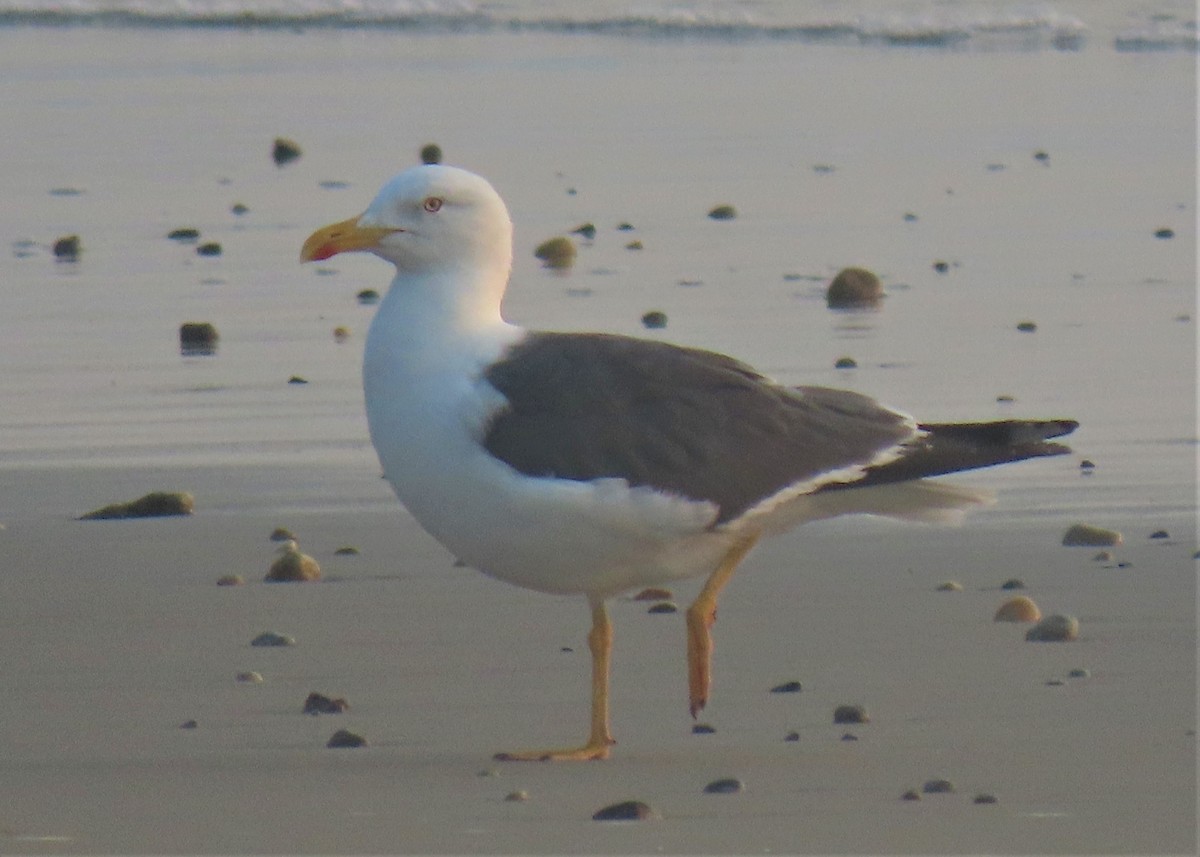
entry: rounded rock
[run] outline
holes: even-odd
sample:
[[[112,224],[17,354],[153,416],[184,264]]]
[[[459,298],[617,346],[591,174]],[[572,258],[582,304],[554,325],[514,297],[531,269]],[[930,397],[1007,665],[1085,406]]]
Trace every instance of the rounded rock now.
[[[709,211],[707,216],[711,219],[716,220],[731,220],[736,218],[737,214],[735,207],[729,204],[721,204],[714,207]]]
[[[52,246],[52,252],[56,259],[63,261],[75,261],[78,257],[81,251],[81,242],[78,235],[68,235],[57,239]]]
[[[921,801],[921,793],[915,789],[909,789],[902,794],[900,799],[906,801]]]
[[[627,821],[656,819],[661,817],[658,812],[644,802],[634,800],[630,800],[608,805],[595,812],[592,817],[595,821]]]
[[[507,802],[525,802],[529,800],[529,793],[525,790],[516,790],[507,794],[504,799]]]
[[[301,154],[300,147],[295,142],[285,138],[276,138],[273,143],[272,156],[274,163],[278,166],[282,166],[299,158]]]
[[[922,788],[923,792],[929,794],[953,793],[955,788],[952,782],[946,779],[937,778],[929,780],[925,782]]]
[[[1011,578],[1003,583],[1000,587],[1001,590],[1017,590],[1025,588],[1025,584],[1020,578]]]
[[[740,779],[731,777],[729,778],[722,778],[709,782],[704,788],[704,792],[708,794],[734,794],[744,791],[744,785]]]
[[[1036,332],[1037,328],[1037,324],[1032,321],[1023,321],[1016,324],[1016,329],[1021,332]]]
[[[259,673],[255,671],[244,671],[236,674],[235,681],[239,683],[250,684],[260,684],[264,682],[263,676]]]
[[[366,288],[359,291],[356,295],[356,299],[360,305],[372,305],[378,303],[380,296],[379,292],[373,289]]]
[[[192,242],[197,240],[200,235],[200,231],[195,228],[185,227],[187,228],[178,228],[171,231],[166,235],[168,239],[181,242]]]
[[[999,622],[1038,622],[1041,618],[1041,611],[1033,600],[1025,596],[1017,596],[1002,603],[994,615],[993,620]]]
[[[569,268],[574,264],[577,253],[574,243],[568,238],[564,236],[556,236],[541,243],[535,248],[534,256],[543,262],[544,267],[561,270]]]
[[[793,680],[775,686],[771,688],[770,692],[778,694],[791,693],[799,693],[803,687],[799,681]]]
[[[986,793],[979,793],[973,799],[973,803],[977,805],[992,805],[998,803],[998,799],[993,795]]]
[[[232,574],[222,576],[217,579],[216,584],[218,586],[239,586],[244,585],[245,581],[242,575]]]
[[[864,724],[869,722],[869,717],[864,706],[857,704],[844,704],[836,707],[833,716],[833,722],[836,724]]]
[[[857,368],[858,365],[856,360],[848,356],[844,356],[836,359],[834,366],[837,369],[846,369]]]
[[[348,730],[342,729],[336,732],[331,736],[326,745],[327,748],[357,748],[366,746],[367,742],[365,738]]]
[[[440,164],[442,162],[443,154],[441,147],[433,142],[425,145],[420,149],[419,156],[422,163],[428,165]]]
[[[306,698],[302,708],[302,713],[311,715],[344,713],[350,706],[344,698],[332,698],[318,692],[311,692]]]
[[[296,645],[296,640],[291,636],[269,631],[260,634],[251,641],[250,645],[256,647],[287,647]]]
[[[837,309],[876,306],[885,294],[878,276],[867,269],[855,267],[848,267],[839,272],[830,283],[826,292],[826,301],[829,308]]]
[[[1078,620],[1074,617],[1061,614],[1054,614],[1043,619],[1028,631],[1025,637],[1026,641],[1043,642],[1066,642],[1078,640],[1080,626]]]
[[[300,551],[295,540],[287,540],[279,549],[280,556],[272,563],[267,574],[264,579],[265,582],[299,582],[316,581],[321,579],[321,570],[316,560]]]
[[[692,726],[691,730],[692,734],[715,734],[716,730],[712,725],[705,723],[697,723]]]
[[[1079,523],[1069,527],[1062,537],[1062,546],[1092,546],[1109,547],[1118,545],[1123,542],[1123,537],[1120,532],[1086,524]]]
[[[133,501],[111,504],[81,516],[80,520],[96,520],[177,516],[193,515],[195,503],[191,494],[184,492],[152,492]]]
[[[670,601],[662,601],[654,604],[647,609],[648,614],[672,614],[678,611],[677,605]]]
[[[956,581],[946,581],[936,586],[936,591],[943,592],[959,592],[963,591],[963,586]]]
[[[661,329],[667,327],[667,317],[666,313],[658,310],[652,310],[645,313],[641,318],[641,322],[644,327],[648,329]]]
[[[207,242],[196,247],[196,254],[205,257],[214,257],[222,255],[222,246],[217,242]]]
[[[209,322],[185,322],[180,325],[179,332],[180,349],[183,354],[211,354],[215,352],[219,339],[219,335],[215,326]]]

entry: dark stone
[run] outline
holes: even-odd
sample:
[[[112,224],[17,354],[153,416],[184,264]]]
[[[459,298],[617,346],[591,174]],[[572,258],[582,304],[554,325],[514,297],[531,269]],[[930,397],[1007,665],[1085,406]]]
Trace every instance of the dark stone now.
[[[862,724],[870,722],[864,706],[856,704],[846,704],[837,706],[833,715],[833,722],[836,724]]]
[[[594,239],[597,230],[594,224],[590,222],[587,222],[570,231],[570,234],[577,234],[588,240]]]
[[[659,814],[644,802],[631,800],[612,804],[597,811],[592,816],[593,820],[602,821],[617,821],[644,820],[658,818]]]
[[[419,155],[422,163],[427,165],[438,164],[442,163],[443,153],[439,145],[432,142],[421,147]]]
[[[800,682],[793,680],[778,685],[771,688],[771,693],[783,694],[784,693],[797,693],[801,691],[802,687]]]
[[[334,556],[356,556],[360,555],[359,549],[353,546],[343,546],[334,551]]]
[[[52,246],[53,255],[59,260],[68,261],[73,261],[77,259],[81,249],[81,242],[78,235],[69,235],[57,239]]]
[[[651,614],[672,614],[677,612],[678,608],[673,602],[667,601],[663,601],[652,605],[647,612]]]
[[[254,647],[283,647],[294,646],[296,643],[295,639],[289,636],[269,631],[260,634],[251,641],[250,645]]]
[[[641,318],[641,323],[648,329],[658,329],[665,328],[667,324],[667,317],[664,312],[656,310],[646,312]]]
[[[1031,321],[1022,321],[1017,324],[1016,329],[1021,332],[1036,332],[1037,326],[1035,322]]]
[[[977,805],[990,805],[998,803],[998,799],[993,795],[985,793],[977,794],[973,799],[973,803]]]
[[[168,239],[183,242],[189,242],[197,240],[200,235],[200,231],[195,228],[177,228],[167,234]]]
[[[306,379],[302,377],[297,375],[293,375],[288,379],[287,383],[294,385],[304,385],[309,383]]]
[[[943,779],[931,779],[923,785],[922,791],[929,794],[946,793],[952,793],[956,790],[954,786],[949,780]]]
[[[884,295],[881,283],[877,275],[865,268],[849,267],[839,272],[830,283],[826,291],[826,300],[828,308],[839,309],[876,306]]]
[[[1169,228],[1161,228],[1155,231],[1154,236],[1159,239],[1165,240],[1173,238],[1175,234],[1173,230]]]
[[[1150,534],[1149,539],[1170,539],[1169,533],[1165,530],[1158,530]]]
[[[1000,588],[1003,590],[1016,590],[1025,588],[1025,583],[1021,580],[1016,578],[1012,578],[1003,583]]]
[[[179,334],[181,354],[190,355],[210,355],[215,353],[219,339],[218,331],[211,322],[185,322],[180,325]]]
[[[282,166],[299,158],[301,154],[300,147],[293,141],[283,138],[276,138],[273,145],[272,156],[274,163],[278,166]]]
[[[216,242],[208,242],[197,246],[196,251],[197,255],[208,257],[215,257],[222,255],[222,248],[220,244]]]
[[[192,730],[198,728],[198,722],[194,719],[190,719],[180,724],[180,729],[188,730]]]
[[[722,204],[716,206],[708,212],[708,218],[716,220],[731,220],[736,218],[737,214],[734,206],[727,204]]]
[[[704,792],[710,794],[730,794],[739,793],[744,790],[744,784],[738,778],[722,778],[709,782],[704,788]]]
[[[236,203],[231,206],[231,213],[237,216],[243,215],[249,212],[249,208],[245,205],[241,203]]]
[[[910,789],[901,794],[901,800],[908,801],[921,801],[921,793],[914,789]]]
[[[575,260],[577,253],[574,243],[568,238],[564,236],[556,236],[541,243],[535,248],[534,256],[543,262],[544,267],[555,269],[565,269],[571,267]]]
[[[359,304],[364,305],[372,305],[378,302],[380,298],[379,293],[373,289],[363,289],[357,293],[356,298]]]
[[[365,738],[355,733],[342,729],[334,733],[325,745],[329,748],[357,748],[366,746],[367,742]]]
[[[840,740],[844,742],[854,742],[859,740],[858,736],[851,733],[846,733],[842,735]]]
[[[838,369],[842,369],[857,368],[858,364],[853,358],[847,356],[836,359],[834,366]]]
[[[944,274],[948,272],[950,266],[947,262],[940,260],[933,262],[933,267],[936,272],[940,274]]]
[[[785,735],[784,740],[786,742],[798,742],[800,739],[800,734],[796,731],[790,731]]]
[[[331,698],[317,692],[311,692],[306,699],[303,706],[303,713],[313,715],[343,713],[350,708],[345,698]]]
[[[159,517],[192,515],[194,511],[194,498],[190,494],[183,492],[152,492],[136,500],[123,503],[111,504],[81,516],[78,520],[96,520]]]
[[[714,734],[716,731],[714,727],[706,723],[697,723],[693,725],[691,730],[692,734]]]

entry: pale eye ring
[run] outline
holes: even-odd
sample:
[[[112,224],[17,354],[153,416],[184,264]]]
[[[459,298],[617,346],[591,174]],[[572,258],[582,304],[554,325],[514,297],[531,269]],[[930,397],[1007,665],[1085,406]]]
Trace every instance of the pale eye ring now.
[[[442,207],[444,203],[442,198],[432,196],[427,198],[423,202],[423,207],[425,211],[432,213],[439,211]]]

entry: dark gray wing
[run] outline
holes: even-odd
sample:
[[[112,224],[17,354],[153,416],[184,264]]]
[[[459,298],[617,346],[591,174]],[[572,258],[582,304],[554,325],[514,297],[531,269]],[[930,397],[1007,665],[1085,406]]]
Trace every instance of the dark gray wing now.
[[[819,388],[791,389],[773,383],[745,365],[721,354],[633,338],[600,334],[536,333],[526,336],[485,372],[485,379],[506,398],[508,404],[494,415],[483,438],[487,451],[525,475],[580,480],[614,477],[683,497],[713,502],[720,508],[717,523],[728,521],[784,488],[834,470],[876,461],[881,453],[914,436],[914,428],[907,418],[857,393]]]

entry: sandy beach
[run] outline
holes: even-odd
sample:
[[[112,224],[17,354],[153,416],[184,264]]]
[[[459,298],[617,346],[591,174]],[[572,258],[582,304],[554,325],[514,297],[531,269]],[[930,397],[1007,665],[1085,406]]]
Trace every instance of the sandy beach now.
[[[1196,26],[1190,4],[1155,4],[1060,4],[1087,25],[1079,43],[911,45],[696,32],[682,37],[508,26],[484,28],[29,26],[0,19],[0,102],[8,131],[0,196],[0,649],[0,853],[692,853],[1183,854],[1196,852],[1196,51],[1125,48],[1137,27]],[[386,287],[391,271],[370,256],[300,267],[299,246],[313,228],[354,214],[429,141],[494,183],[511,207],[518,243],[507,317],[531,327],[630,333],[729,352],[785,382],[851,387],[928,420],[1075,417],[1074,454],[952,478],[996,492],[997,502],[953,529],[857,518],[813,524],[759,546],[721,599],[708,734],[694,734],[687,707],[683,614],[649,615],[645,602],[614,601],[613,758],[592,764],[495,763],[494,752],[580,740],[587,722],[586,604],[521,590],[461,567],[394,501],[368,440],[358,370],[371,310],[355,294]],[[991,621],[1015,577],[1043,611],[1079,618],[1078,641],[1026,643],[1026,625]],[[877,271],[889,296],[875,312],[833,313],[821,297],[831,275],[851,264]],[[79,522],[82,513],[160,489],[192,493],[194,516]],[[287,527],[325,572],[321,583],[265,585],[275,527]],[[541,269],[532,248],[587,221],[598,227],[568,275]],[[1110,557],[1059,542],[1077,521],[1123,532]],[[211,321],[221,333],[214,356],[181,356],[177,330],[184,321]],[[634,823],[593,822],[594,811],[620,800],[644,800],[662,817]],[[310,691],[348,699],[349,712],[312,717],[300,712]],[[184,226],[223,247],[213,258],[165,235]],[[295,139],[304,154],[283,168],[270,161],[275,137]],[[83,247],[76,261],[55,260],[50,245],[76,233]],[[329,749],[324,744],[343,727],[367,738],[366,748]],[[833,724],[841,704],[863,704],[870,723]],[[264,630],[294,636],[294,647],[251,647]],[[668,314],[665,330],[644,331],[639,318],[653,308]],[[705,794],[705,784],[736,776],[740,794]],[[942,777],[955,791],[900,799]],[[719,202],[737,206],[732,222],[704,217]],[[696,581],[674,588],[680,606],[696,595]]]

